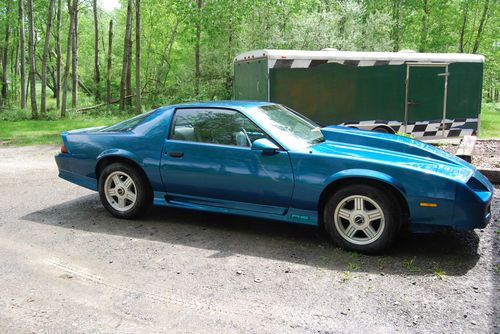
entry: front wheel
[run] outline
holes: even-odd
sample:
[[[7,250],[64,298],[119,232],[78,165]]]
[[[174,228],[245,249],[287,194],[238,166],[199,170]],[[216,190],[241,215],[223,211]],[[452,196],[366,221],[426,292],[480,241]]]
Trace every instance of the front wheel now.
[[[351,185],[341,189],[333,194],[328,200],[325,206],[323,213],[324,225],[327,232],[334,242],[340,246],[347,249],[368,253],[373,253],[378,252],[386,248],[394,241],[401,223],[401,209],[398,205],[398,201],[389,193],[383,191],[375,186],[367,185]]]
[[[123,218],[130,219],[142,215],[150,205],[152,200],[151,191],[148,186],[147,180],[133,167],[124,163],[114,163],[104,168],[99,178],[99,192],[101,201],[103,205],[110,213],[119,218]]]

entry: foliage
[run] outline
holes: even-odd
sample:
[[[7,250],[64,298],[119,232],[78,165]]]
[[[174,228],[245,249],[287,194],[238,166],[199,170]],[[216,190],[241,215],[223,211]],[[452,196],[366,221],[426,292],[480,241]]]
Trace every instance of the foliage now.
[[[489,138],[500,137],[500,104],[496,103],[485,103],[482,107],[480,127],[479,136],[485,138]]]
[[[200,12],[196,0],[142,0],[142,59],[141,68],[144,110],[163,104],[193,100],[229,99],[232,91],[232,62],[236,54],[252,49],[265,48],[310,49],[335,48],[343,50],[392,51],[408,49],[430,52],[477,52],[486,56],[484,88],[486,100],[498,99],[498,89],[500,78],[500,29],[498,0],[251,0],[203,0]],[[114,21],[114,33],[112,53],[111,88],[113,99],[118,98],[123,54],[126,13],[126,2],[122,0],[121,7],[110,12],[99,9],[100,56],[101,72],[100,95],[105,97],[108,29],[110,19]],[[94,19],[90,0],[79,0],[79,78],[91,91],[95,91],[94,74]],[[8,114],[17,113],[12,107],[19,104],[19,72],[15,62],[19,36],[16,0],[4,0],[0,6],[0,13],[6,14],[6,4],[10,1],[12,5],[9,15],[0,15],[0,51],[6,48],[4,35],[7,19],[11,26],[8,63],[10,84]],[[36,36],[37,64],[39,68],[47,21],[48,0],[33,0]],[[201,30],[200,38],[201,72],[199,94],[195,89],[195,46],[197,42],[196,30],[198,23]],[[61,48],[65,55],[69,18],[66,1],[62,1]],[[79,108],[98,103],[93,96],[88,96],[80,89]],[[55,56],[51,53],[49,61],[49,73],[53,73],[56,62]],[[480,36],[479,31],[482,16],[486,3],[488,7]],[[55,38],[51,38],[50,48],[55,51]],[[24,111],[20,111],[19,119],[25,117]],[[49,84],[54,79],[49,75]]]

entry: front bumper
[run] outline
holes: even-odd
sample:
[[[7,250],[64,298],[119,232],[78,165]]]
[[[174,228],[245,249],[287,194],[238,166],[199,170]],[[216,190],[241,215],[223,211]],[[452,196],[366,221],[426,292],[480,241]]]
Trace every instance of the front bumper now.
[[[491,220],[492,215],[491,210],[491,204],[494,190],[493,186],[480,172],[476,171],[466,184],[461,185],[457,187],[455,208],[453,215],[453,227],[458,230],[468,230],[476,228],[483,228],[487,226]]]

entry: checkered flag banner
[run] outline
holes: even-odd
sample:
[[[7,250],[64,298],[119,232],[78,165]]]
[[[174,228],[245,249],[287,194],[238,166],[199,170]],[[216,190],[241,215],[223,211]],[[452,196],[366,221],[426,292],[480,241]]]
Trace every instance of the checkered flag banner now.
[[[427,121],[408,122],[406,126],[406,132],[405,130],[404,123],[400,121],[379,121],[375,120],[361,121],[346,122],[339,124],[346,126],[369,125],[387,125],[394,129],[395,132],[404,132],[418,138],[433,137],[437,136],[444,137],[462,137],[466,135],[476,135],[478,127],[478,118],[457,118],[455,119],[451,119]]]

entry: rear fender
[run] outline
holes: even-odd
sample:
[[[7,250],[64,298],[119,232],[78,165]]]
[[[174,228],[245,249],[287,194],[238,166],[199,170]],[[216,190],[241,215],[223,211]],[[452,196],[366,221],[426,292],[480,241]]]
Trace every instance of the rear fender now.
[[[141,161],[138,156],[131,152],[126,150],[120,149],[109,149],[104,151],[100,154],[98,156],[96,159],[96,176],[97,176],[100,166],[100,165],[105,159],[114,157],[118,158],[127,159],[132,161],[139,166],[143,168],[144,167],[142,163],[139,161]]]

